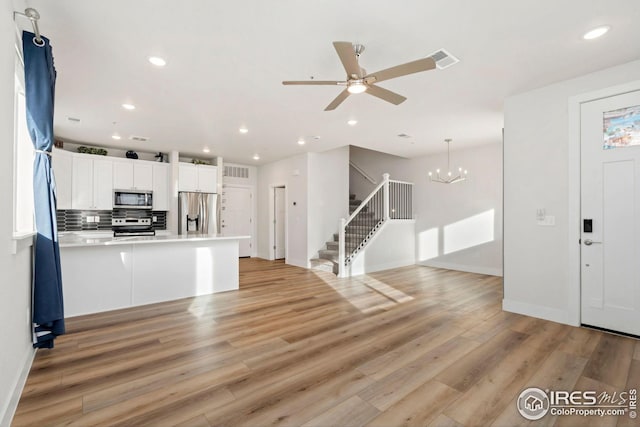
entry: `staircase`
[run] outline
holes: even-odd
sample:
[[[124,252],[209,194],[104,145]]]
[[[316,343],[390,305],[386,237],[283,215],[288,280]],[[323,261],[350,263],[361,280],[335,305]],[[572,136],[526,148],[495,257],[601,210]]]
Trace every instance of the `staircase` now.
[[[367,246],[372,239],[385,223],[391,220],[413,219],[412,204],[413,183],[391,180],[386,172],[382,181],[363,201],[357,200],[355,195],[351,194],[349,201],[350,215],[348,219],[341,218],[337,233],[333,235],[333,241],[326,242],[326,248],[319,251],[318,258],[310,260],[311,268],[331,272],[341,277],[346,277],[351,274],[349,268],[351,264]]]
[[[318,257],[310,260],[310,265],[312,269],[331,272],[337,275],[339,272],[338,260],[339,250],[339,233],[334,233],[332,241],[327,241],[325,249],[319,250]],[[368,233],[363,225],[360,225],[356,222],[348,227],[345,234],[345,239],[354,239],[358,238],[362,239]],[[349,199],[349,214],[351,215],[360,205],[363,201],[356,199],[356,194],[350,194]],[[367,211],[366,205],[361,211],[361,215],[372,218],[374,214]]]

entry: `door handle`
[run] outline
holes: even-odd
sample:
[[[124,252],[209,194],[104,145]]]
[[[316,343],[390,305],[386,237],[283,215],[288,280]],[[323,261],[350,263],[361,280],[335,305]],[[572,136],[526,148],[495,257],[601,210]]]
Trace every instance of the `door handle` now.
[[[585,239],[584,242],[585,245],[590,246],[593,244],[600,244],[603,242],[598,241],[594,241],[590,239]]]

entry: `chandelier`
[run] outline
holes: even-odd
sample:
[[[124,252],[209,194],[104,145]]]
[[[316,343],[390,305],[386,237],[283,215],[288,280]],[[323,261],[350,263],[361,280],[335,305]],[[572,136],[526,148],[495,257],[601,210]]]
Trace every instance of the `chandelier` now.
[[[440,169],[437,169],[435,176],[429,170],[428,175],[431,181],[434,182],[446,184],[450,184],[460,182],[466,180],[467,176],[467,170],[463,170],[460,166],[455,176],[451,171],[450,164],[450,142],[453,140],[449,138],[444,140],[447,144],[447,171],[445,176],[441,176]]]

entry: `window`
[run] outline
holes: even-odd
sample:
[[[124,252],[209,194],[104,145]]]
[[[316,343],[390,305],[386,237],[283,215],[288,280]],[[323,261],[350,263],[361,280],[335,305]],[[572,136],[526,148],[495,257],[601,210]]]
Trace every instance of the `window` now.
[[[24,83],[24,68],[20,45],[16,40],[15,79],[14,120],[14,147],[13,151],[14,157],[14,235],[35,232],[34,216],[33,169],[34,149],[28,132],[26,116],[26,105]]]

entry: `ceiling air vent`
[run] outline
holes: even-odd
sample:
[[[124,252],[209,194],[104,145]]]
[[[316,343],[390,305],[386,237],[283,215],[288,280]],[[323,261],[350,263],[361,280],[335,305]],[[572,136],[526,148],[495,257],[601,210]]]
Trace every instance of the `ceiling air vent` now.
[[[141,142],[145,142],[149,140],[149,138],[147,137],[142,136],[138,136],[132,135],[129,139],[133,141]]]
[[[224,176],[238,178],[243,178],[248,179],[249,177],[249,169],[246,167],[229,166],[225,166],[224,169]]]
[[[444,49],[441,49],[428,56],[436,60],[436,65],[438,69],[444,69],[449,67],[459,62],[460,60]]]

